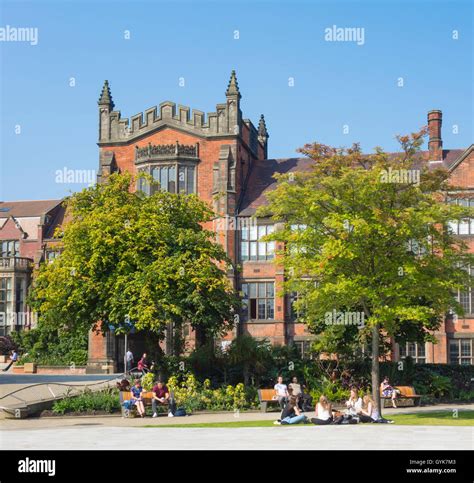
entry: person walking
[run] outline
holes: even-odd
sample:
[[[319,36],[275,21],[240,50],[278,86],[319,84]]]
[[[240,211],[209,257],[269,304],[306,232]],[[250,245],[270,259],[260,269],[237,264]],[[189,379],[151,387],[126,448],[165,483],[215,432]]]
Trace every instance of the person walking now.
[[[16,350],[12,350],[11,356],[10,359],[11,359],[9,364],[3,369],[3,372],[7,372],[13,364],[17,362],[18,358],[18,352],[17,354]]]
[[[129,373],[133,368],[134,358],[133,354],[129,348],[126,353],[126,372]]]

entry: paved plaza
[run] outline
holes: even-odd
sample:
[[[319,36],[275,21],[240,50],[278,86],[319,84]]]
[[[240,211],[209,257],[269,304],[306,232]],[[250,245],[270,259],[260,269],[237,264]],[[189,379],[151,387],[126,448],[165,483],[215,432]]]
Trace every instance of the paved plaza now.
[[[267,450],[271,449],[292,450],[384,450],[388,449],[399,450],[474,450],[474,427],[444,427],[380,425],[375,424],[319,427],[311,426],[258,428],[169,428],[105,427],[92,421],[89,423],[78,423],[72,427],[62,427],[50,429],[29,429],[2,431],[0,446],[1,450],[12,449],[21,450],[34,449],[61,450],[65,449],[88,450],[97,450],[135,448],[143,449],[222,450],[236,449],[241,450]]]
[[[474,450],[474,426],[418,426],[365,424],[342,426],[317,427],[312,425],[287,427],[277,426],[266,428],[165,428],[170,424],[184,424],[238,421],[273,420],[279,417],[277,413],[256,412],[230,413],[218,413],[198,414],[187,417],[171,419],[166,417],[150,418],[122,418],[118,416],[35,418],[23,420],[1,420],[0,449],[71,449],[88,450],[123,449],[125,441],[128,448],[169,449],[269,449],[296,450],[315,449],[328,450],[347,449],[362,450],[366,449],[383,450],[387,449],[468,450]],[[451,405],[417,408],[421,412],[459,409],[474,410],[473,404],[459,406]],[[414,412],[414,408],[401,408],[397,410],[388,409],[383,413],[388,417],[395,412],[402,413]],[[162,427],[145,428],[151,424]]]

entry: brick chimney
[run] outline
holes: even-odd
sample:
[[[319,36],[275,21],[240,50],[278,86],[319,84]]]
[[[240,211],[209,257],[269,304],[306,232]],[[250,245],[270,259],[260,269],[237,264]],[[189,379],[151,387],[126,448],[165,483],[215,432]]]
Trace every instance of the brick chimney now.
[[[441,136],[442,116],[442,110],[432,110],[428,112],[428,120],[429,142],[428,144],[429,148],[429,161],[440,161],[443,159],[442,140]]]

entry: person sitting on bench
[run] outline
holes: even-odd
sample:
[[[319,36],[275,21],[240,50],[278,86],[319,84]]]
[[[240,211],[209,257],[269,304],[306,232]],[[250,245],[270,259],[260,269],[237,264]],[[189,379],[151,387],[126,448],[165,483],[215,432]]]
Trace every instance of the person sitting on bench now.
[[[326,396],[321,395],[319,401],[316,405],[315,410],[315,416],[317,417],[311,419],[311,422],[316,425],[324,425],[331,424],[333,420],[332,413],[332,408]]]
[[[380,392],[382,396],[387,398],[391,398],[393,408],[398,408],[395,401],[399,393],[399,391],[393,387],[391,385],[388,377],[385,377],[382,382],[380,386]]]
[[[143,400],[142,395],[143,389],[141,386],[140,380],[138,379],[137,379],[131,389],[131,393],[132,397],[131,398],[132,402],[137,408],[137,410],[139,414],[142,418],[145,417],[145,409]]]
[[[153,414],[153,418],[157,417],[157,404],[168,405],[168,417],[173,417],[175,412],[175,401],[171,396],[169,391],[166,385],[162,381],[158,381],[151,391],[153,391],[152,406]]]
[[[286,384],[283,384],[283,378],[282,376],[278,376],[277,380],[277,384],[275,384],[274,388],[276,392],[276,398],[278,401],[281,409],[283,410],[285,407],[287,403],[289,398],[289,394],[288,389]]]

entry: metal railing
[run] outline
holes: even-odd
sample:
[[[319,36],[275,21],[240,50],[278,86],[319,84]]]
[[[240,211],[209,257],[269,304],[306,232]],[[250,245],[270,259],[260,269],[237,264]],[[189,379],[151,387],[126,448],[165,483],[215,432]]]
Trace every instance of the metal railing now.
[[[84,393],[89,389],[95,386],[104,385],[108,389],[110,382],[118,382],[127,377],[125,372],[124,374],[116,375],[114,377],[94,382],[86,382],[82,385],[79,380],[78,383],[63,383],[49,382],[33,384],[12,391],[0,397],[0,410],[6,411],[15,409],[10,406],[4,405],[3,401],[8,398],[12,398],[20,402],[25,406],[42,402],[62,399],[66,397],[77,396]],[[51,397],[44,397],[38,393],[38,398],[33,400],[31,399],[28,400],[18,395],[20,393],[41,388],[46,388]],[[62,393],[55,392],[53,388],[62,387],[68,388]]]

